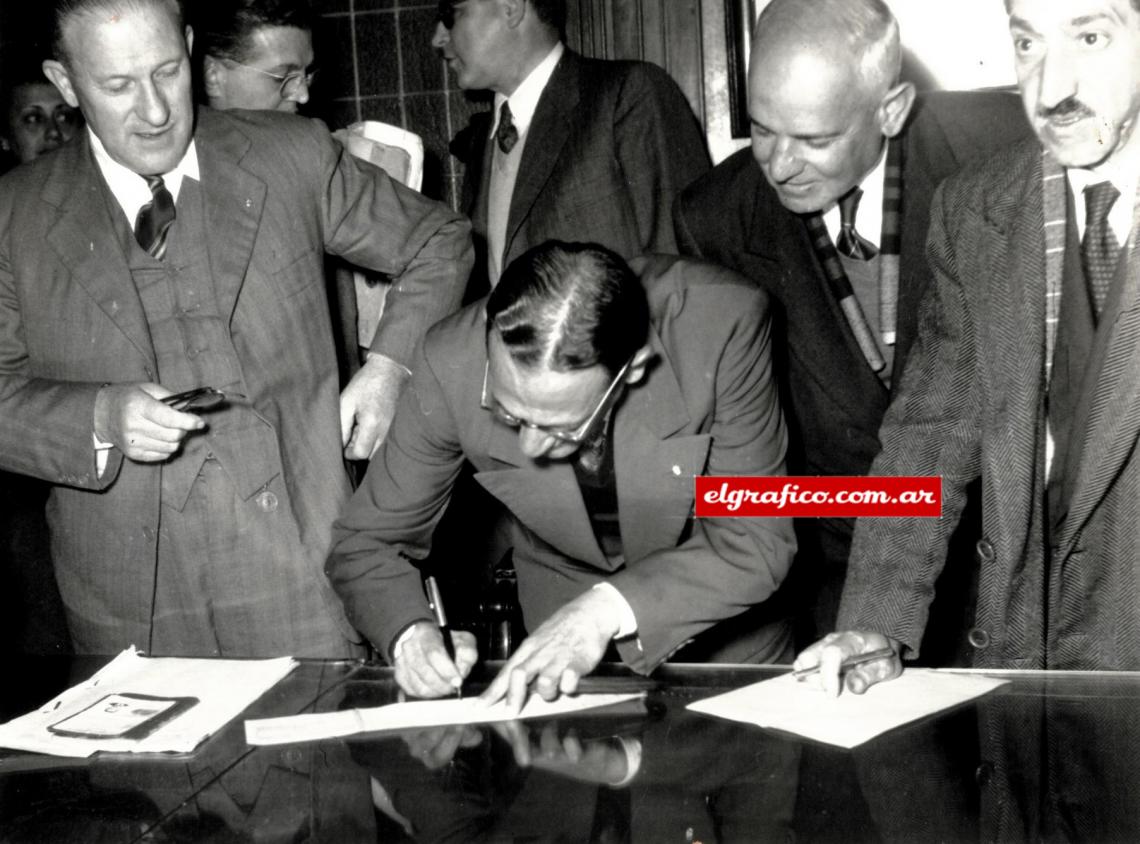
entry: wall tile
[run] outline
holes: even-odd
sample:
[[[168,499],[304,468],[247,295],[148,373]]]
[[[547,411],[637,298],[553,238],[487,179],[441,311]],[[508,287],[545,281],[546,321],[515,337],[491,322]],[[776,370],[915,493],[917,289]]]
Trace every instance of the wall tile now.
[[[404,73],[403,82],[404,92],[423,92],[443,89],[445,82],[446,67],[430,44],[436,27],[437,15],[435,7],[406,10],[401,9],[398,18]]]
[[[407,128],[423,137],[425,148],[425,169],[424,192],[435,198],[446,198],[445,178],[448,174],[448,143],[450,139],[448,132],[446,113],[446,93],[442,92],[408,95],[404,99],[408,123]]]
[[[400,94],[400,72],[395,15],[390,13],[355,14],[356,43],[360,89],[358,93],[362,96]]]
[[[319,70],[318,94],[325,99],[333,99],[356,96],[353,63],[352,36],[352,18],[346,15],[318,17],[314,27],[314,52]]]

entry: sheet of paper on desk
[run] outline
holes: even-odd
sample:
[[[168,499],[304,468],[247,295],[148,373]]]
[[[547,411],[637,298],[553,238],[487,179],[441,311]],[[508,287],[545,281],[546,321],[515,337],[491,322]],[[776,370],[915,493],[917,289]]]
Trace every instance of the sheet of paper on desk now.
[[[250,745],[266,745],[309,741],[378,731],[422,728],[447,725],[489,723],[535,718],[564,716],[637,701],[641,712],[645,711],[643,700],[645,692],[615,694],[584,694],[573,696],[562,696],[550,703],[532,694],[519,714],[510,713],[503,701],[487,706],[475,698],[430,700],[390,704],[384,706],[245,721],[246,739]],[[622,714],[629,714],[628,708],[622,708]]]
[[[162,752],[187,753],[225,725],[296,667],[296,661],[289,657],[261,660],[145,658],[132,647],[124,652],[88,680],[68,690],[39,709],[0,726],[0,747],[64,756],[87,757],[98,751],[140,753]],[[174,714],[142,738],[102,737],[94,738],[62,734],[58,731],[82,732],[93,723],[105,724],[117,716],[113,711],[105,718],[96,705],[105,699],[118,702],[142,696],[164,699],[198,699],[192,704],[183,700]]]
[[[689,709],[706,714],[789,732],[822,742],[846,748],[852,748],[896,727],[976,698],[1007,682],[999,679],[908,667],[896,680],[872,686],[863,696],[844,692],[837,698],[829,698],[812,680],[798,681],[790,673],[690,704]]]

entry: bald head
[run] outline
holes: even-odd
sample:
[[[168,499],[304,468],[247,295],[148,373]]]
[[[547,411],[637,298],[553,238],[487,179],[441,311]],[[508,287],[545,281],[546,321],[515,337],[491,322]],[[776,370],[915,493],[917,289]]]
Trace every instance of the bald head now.
[[[757,19],[749,71],[749,111],[754,157],[785,207],[799,214],[825,210],[856,185],[872,170],[882,154],[885,140],[901,131],[914,100],[913,85],[898,82],[901,59],[898,25],[881,0],[773,0]]]
[[[753,36],[753,57],[779,51],[788,56],[806,53],[826,58],[838,67],[855,73],[863,83],[883,92],[898,79],[901,67],[901,52],[898,23],[883,0],[773,0],[759,16]]]

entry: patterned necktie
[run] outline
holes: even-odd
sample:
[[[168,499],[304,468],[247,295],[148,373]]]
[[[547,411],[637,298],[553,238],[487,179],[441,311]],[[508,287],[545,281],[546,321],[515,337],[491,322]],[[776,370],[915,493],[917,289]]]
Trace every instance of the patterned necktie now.
[[[865,261],[874,258],[878,251],[874,245],[859,235],[855,229],[855,217],[859,201],[862,195],[861,189],[855,188],[839,201],[839,205],[841,220],[841,229],[835,244],[836,249],[842,254],[852,259]]]
[[[513,123],[512,116],[508,103],[504,101],[501,107],[499,122],[495,137],[499,148],[503,154],[509,154],[519,140],[519,132]]]
[[[1101,312],[1114,276],[1120,248],[1112,228],[1108,224],[1108,214],[1120,193],[1109,180],[1084,187],[1086,207],[1086,226],[1081,245],[1081,257],[1087,283],[1090,289],[1097,314]]]
[[[152,194],[152,200],[141,207],[136,218],[134,230],[136,239],[140,246],[154,258],[162,260],[165,254],[167,242],[167,235],[176,215],[174,203],[172,196],[165,186],[161,176],[143,176]]]
[[[874,372],[879,373],[885,370],[886,363],[879,350],[873,332],[851,285],[821,213],[817,212],[802,217],[814,252],[823,270],[828,287],[838,303],[861,351]]]

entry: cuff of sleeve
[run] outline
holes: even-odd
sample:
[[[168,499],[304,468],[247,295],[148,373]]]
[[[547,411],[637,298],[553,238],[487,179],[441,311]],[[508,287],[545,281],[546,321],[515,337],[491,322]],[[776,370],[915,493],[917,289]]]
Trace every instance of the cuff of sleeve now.
[[[365,357],[367,362],[377,361],[378,364],[383,363],[402,371],[405,377],[410,377],[412,373],[408,367],[381,353],[372,351],[367,351]]]
[[[595,584],[592,588],[603,592],[610,596],[618,614],[619,628],[614,638],[620,640],[637,634],[637,621],[633,609],[618,589],[611,584],[603,581]]]
[[[95,460],[97,477],[102,478],[107,466],[110,449],[114,448],[113,444],[102,441],[95,433],[91,433],[95,452]]]

